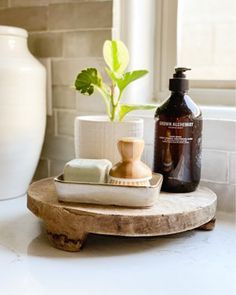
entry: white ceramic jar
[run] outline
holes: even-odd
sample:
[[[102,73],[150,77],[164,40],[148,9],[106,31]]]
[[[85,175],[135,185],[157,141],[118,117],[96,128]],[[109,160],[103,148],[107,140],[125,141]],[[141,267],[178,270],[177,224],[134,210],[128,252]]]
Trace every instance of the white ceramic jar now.
[[[77,158],[102,159],[108,159],[114,164],[120,160],[120,156],[117,147],[117,143],[120,138],[125,137],[136,137],[143,138],[143,120],[141,119],[126,118],[121,122],[110,122],[107,116],[78,116],[75,120],[75,154]]]
[[[46,73],[44,68],[30,53],[27,46],[27,32],[23,29],[14,27],[0,26],[0,200],[17,197],[25,194],[35,171],[39,158],[43,142],[46,118]]]

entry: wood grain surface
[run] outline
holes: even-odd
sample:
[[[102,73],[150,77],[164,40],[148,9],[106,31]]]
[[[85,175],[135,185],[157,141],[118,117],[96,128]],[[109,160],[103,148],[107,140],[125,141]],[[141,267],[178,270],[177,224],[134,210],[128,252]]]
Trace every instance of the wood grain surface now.
[[[131,236],[155,236],[172,234],[190,230],[206,224],[214,218],[216,211],[216,204],[217,198],[214,192],[204,187],[199,187],[197,191],[191,193],[181,194],[166,193],[162,192],[158,200],[155,205],[149,208],[139,209],[111,206],[102,206],[66,203],[58,202],[53,179],[48,178],[36,182],[31,185],[28,191],[28,195],[27,206],[35,215],[44,220],[49,239],[53,244],[57,248],[68,251],[79,251],[88,233],[93,233],[110,235]]]

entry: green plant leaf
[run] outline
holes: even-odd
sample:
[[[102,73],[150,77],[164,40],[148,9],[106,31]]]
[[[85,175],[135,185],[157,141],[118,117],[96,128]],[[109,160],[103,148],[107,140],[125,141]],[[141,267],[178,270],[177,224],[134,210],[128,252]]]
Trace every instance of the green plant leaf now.
[[[129,55],[127,47],[125,45],[122,41],[114,40],[108,40],[104,42],[103,51],[103,56],[106,63],[112,72],[123,73],[127,67],[129,62]]]
[[[135,70],[137,71],[128,72],[123,75],[123,76],[124,77],[118,78],[114,76],[114,77],[116,80],[117,85],[121,93],[127,86],[127,85],[136,80],[142,77],[148,73],[148,71],[146,70]]]
[[[91,95],[94,91],[94,86],[102,87],[102,78],[100,74],[96,68],[88,68],[84,70],[83,70],[78,74],[76,79],[75,82],[75,88],[83,94],[87,95]]]
[[[103,83],[101,75],[96,68],[88,68],[86,69],[81,71],[77,76],[75,83],[75,88],[81,93],[85,95],[89,95],[93,94],[95,88],[100,94],[101,94],[106,107],[107,114],[109,118],[111,118],[110,101],[110,88],[104,83]]]
[[[123,121],[122,120],[129,112],[137,110],[148,110],[155,109],[158,107],[155,105],[138,105],[126,104],[122,104],[120,105],[119,114],[119,121]]]
[[[142,77],[148,73],[148,71],[146,70],[138,70],[130,72],[124,73],[126,74],[121,74],[114,72],[107,68],[105,68],[106,71],[108,75],[111,79],[117,86],[119,88],[120,96],[119,94],[119,99],[120,99],[125,88],[132,82]]]
[[[118,83],[116,82],[120,79],[122,79],[123,75],[124,74],[120,74],[116,72],[111,71],[109,68],[105,67],[105,70],[108,75],[113,82],[116,83]]]

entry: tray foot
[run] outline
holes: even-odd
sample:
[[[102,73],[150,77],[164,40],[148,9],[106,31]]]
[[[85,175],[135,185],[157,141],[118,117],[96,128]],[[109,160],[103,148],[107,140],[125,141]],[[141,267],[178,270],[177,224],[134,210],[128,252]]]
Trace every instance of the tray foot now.
[[[76,252],[80,251],[86,238],[87,234],[83,233],[84,234],[81,234],[75,238],[68,238],[65,234],[55,233],[51,232],[47,230],[47,235],[49,240],[55,248],[66,251],[72,252]]]
[[[210,220],[210,221],[205,224],[204,224],[201,226],[196,229],[199,230],[209,231],[214,229],[216,221],[216,217],[214,217],[214,218]]]

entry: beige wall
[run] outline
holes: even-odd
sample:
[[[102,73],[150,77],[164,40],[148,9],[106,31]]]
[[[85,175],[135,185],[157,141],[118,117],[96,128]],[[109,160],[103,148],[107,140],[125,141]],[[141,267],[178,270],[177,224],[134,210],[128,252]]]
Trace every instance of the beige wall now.
[[[45,140],[40,161],[35,175],[35,179],[41,178],[58,174],[63,169],[64,163],[74,157],[73,127],[74,117],[79,114],[85,114],[89,108],[93,112],[102,113],[104,109],[98,97],[84,97],[75,92],[72,87],[76,74],[83,68],[88,66],[101,67],[102,63],[102,47],[104,40],[111,38],[112,18],[112,1],[52,0],[0,0],[0,25],[10,25],[22,27],[29,31],[29,47],[31,51],[35,56],[40,58],[42,62],[47,64],[52,83],[52,116],[47,116],[47,127]]]

